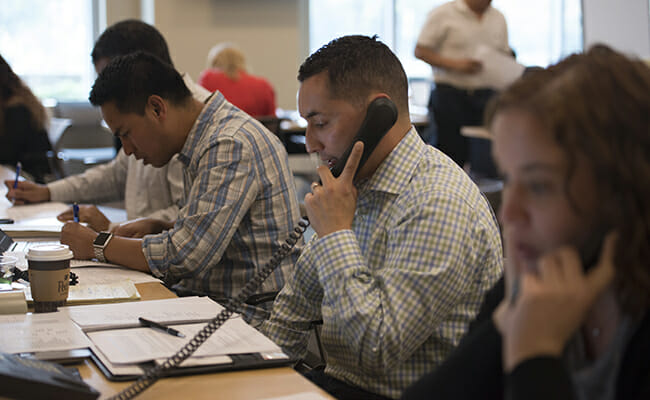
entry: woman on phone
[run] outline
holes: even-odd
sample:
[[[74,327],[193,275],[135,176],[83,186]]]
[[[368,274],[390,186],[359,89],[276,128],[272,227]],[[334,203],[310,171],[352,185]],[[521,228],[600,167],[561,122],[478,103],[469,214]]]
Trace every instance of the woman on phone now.
[[[487,109],[487,123],[494,137],[494,155],[505,181],[500,215],[506,250],[506,269],[500,304],[478,323],[445,363],[408,390],[403,398],[412,399],[434,396],[438,398],[579,399],[649,399],[650,393],[650,70],[643,62],[631,59],[600,44],[584,54],[573,55],[556,65],[527,75],[498,96]]]

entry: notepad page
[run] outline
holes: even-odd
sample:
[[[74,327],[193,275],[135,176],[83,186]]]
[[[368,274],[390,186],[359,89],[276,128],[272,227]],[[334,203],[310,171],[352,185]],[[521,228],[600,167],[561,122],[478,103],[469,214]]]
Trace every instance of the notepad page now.
[[[108,359],[112,364],[130,364],[139,363],[161,358],[171,357],[197,333],[203,328],[205,324],[190,324],[186,325],[173,325],[173,327],[186,335],[184,339],[155,329],[145,328],[139,328],[108,330],[89,332],[88,335],[93,343]],[[203,343],[193,355],[193,357],[215,356],[231,354],[281,352],[281,348],[257,330],[246,323],[240,318],[228,320]]]
[[[52,313],[0,315],[0,351],[10,353],[35,352],[65,350],[69,350],[89,347],[91,343],[81,329],[71,321],[67,315],[59,312]]]
[[[104,329],[111,329],[140,326],[138,318],[141,317],[164,324],[201,322],[210,320],[223,310],[222,306],[207,297],[198,297],[194,296],[169,299],[126,303],[80,306],[59,308],[65,312],[86,332]]]

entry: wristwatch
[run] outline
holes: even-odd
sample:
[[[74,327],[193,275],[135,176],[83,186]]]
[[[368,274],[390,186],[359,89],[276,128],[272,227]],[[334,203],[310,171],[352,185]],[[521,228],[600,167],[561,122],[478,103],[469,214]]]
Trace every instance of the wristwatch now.
[[[107,246],[113,235],[108,232],[100,232],[96,238],[93,243],[93,247],[95,258],[100,262],[108,262],[104,255],[104,250],[106,246]]]

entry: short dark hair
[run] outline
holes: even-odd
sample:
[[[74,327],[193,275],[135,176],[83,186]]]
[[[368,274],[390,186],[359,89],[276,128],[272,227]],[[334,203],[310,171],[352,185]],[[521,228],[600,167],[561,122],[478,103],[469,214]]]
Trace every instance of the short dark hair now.
[[[160,32],[154,27],[139,20],[129,19],[117,23],[109,27],[100,35],[95,44],[91,54],[93,64],[104,58],[112,59],[115,57],[128,54],[137,51],[146,51],[156,56],[168,64],[173,66],[166,41]]]
[[[325,45],[308,57],[299,68],[298,81],[303,82],[307,79],[324,71],[328,73],[330,92],[333,98],[350,100],[352,102],[361,102],[373,91],[379,91],[388,94],[397,106],[401,113],[408,112],[408,81],[404,70],[399,60],[391,50],[383,43],[378,40],[376,35],[372,37],[357,35],[339,37]]]
[[[527,74],[491,100],[486,111],[486,122],[489,127],[499,113],[514,109],[528,113],[533,116],[566,155],[569,165],[565,186],[568,200],[576,207],[567,187],[580,156],[584,156],[597,179],[597,191],[601,206],[600,220],[619,233],[614,259],[616,270],[616,291],[623,310],[632,314],[645,311],[650,304],[650,269],[647,262],[650,257],[650,137],[650,69],[643,61],[630,58],[604,45],[595,45],[585,53],[572,55],[557,64]]]
[[[158,58],[148,53],[141,51],[114,58],[102,71],[94,84],[88,100],[95,106],[100,106],[108,102],[115,101],[117,109],[123,113],[135,113],[143,116],[148,98],[152,95],[157,95],[176,105],[185,104],[192,95],[178,72],[170,65],[165,63]]]

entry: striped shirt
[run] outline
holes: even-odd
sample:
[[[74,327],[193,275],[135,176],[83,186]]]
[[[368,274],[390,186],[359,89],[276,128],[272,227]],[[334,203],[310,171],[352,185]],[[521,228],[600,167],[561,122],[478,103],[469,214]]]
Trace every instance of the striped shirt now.
[[[220,93],[215,92],[200,114],[190,132],[178,157],[184,166],[184,204],[173,228],[160,234],[144,236],[143,250],[152,273],[180,290],[220,298],[235,297],[238,292],[271,257],[280,247],[300,218],[299,206],[286,151],[279,139],[263,127],[260,123],[231,104]],[[265,282],[260,292],[276,291],[282,288],[285,277],[297,259],[298,250],[285,259]]]
[[[290,278],[276,300],[271,318],[262,325],[262,330],[291,355],[301,357],[305,354],[311,321],[322,319],[322,343],[328,356],[326,373],[345,382],[388,397],[397,398],[406,387],[441,363],[458,343],[477,313],[485,293],[500,277],[503,269],[501,240],[494,213],[476,186],[454,162],[433,147],[425,145],[412,128],[379,167],[370,179],[358,185],[358,198],[352,230],[343,230],[310,241],[303,251]]]

